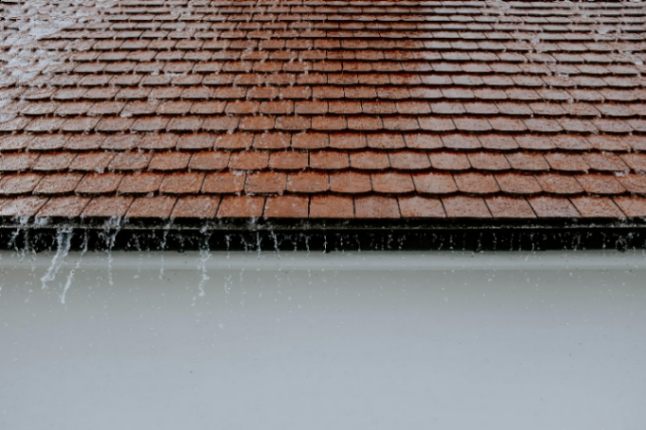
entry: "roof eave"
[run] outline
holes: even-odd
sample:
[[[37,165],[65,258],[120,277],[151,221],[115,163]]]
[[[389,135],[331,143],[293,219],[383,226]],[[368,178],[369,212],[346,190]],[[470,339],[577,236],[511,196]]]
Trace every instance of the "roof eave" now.
[[[204,249],[215,250],[297,250],[315,251],[360,250],[366,251],[387,250],[464,250],[483,251],[587,249],[646,249],[646,218],[637,218],[628,220],[608,219],[555,218],[547,219],[354,219],[202,219],[194,218],[170,219],[62,218],[33,219],[0,218],[0,248],[36,251],[56,250],[63,241],[69,241],[69,249],[108,250],[163,250],[184,251]]]

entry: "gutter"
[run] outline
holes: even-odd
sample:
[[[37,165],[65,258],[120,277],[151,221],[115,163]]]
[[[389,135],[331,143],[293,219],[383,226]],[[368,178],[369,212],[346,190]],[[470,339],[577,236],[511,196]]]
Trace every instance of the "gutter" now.
[[[62,244],[72,250],[178,251],[201,250],[243,250],[248,251],[269,250],[333,251],[350,250],[461,250],[476,251],[614,249],[620,250],[646,249],[646,219],[638,219],[629,221],[580,219],[505,220],[460,219],[444,220],[304,220],[231,219],[215,220],[191,219],[172,220],[152,219],[80,218],[20,218],[2,217],[0,221],[0,250],[27,250],[35,252],[57,250]]]

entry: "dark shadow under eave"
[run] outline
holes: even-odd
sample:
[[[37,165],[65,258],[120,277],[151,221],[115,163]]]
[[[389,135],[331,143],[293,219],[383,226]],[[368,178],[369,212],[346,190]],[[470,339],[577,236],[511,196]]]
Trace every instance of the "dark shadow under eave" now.
[[[646,219],[623,220],[609,219],[570,219],[560,218],[536,220],[510,219],[432,219],[385,220],[379,219],[362,220],[264,219],[162,219],[150,218],[128,219],[104,218],[75,218],[19,219],[6,217],[0,219],[0,249],[27,250],[35,252],[58,249],[63,244],[71,249],[104,250],[158,250],[183,251],[204,249],[215,250],[298,250],[321,251],[352,250],[374,251],[389,250],[547,250],[570,249],[646,249]]]

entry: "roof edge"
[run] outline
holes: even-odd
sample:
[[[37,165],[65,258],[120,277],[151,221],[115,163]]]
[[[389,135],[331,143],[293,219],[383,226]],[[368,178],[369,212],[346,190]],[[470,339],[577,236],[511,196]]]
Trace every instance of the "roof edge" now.
[[[64,247],[74,250],[178,251],[201,250],[244,250],[248,251],[269,250],[335,251],[344,250],[461,250],[484,251],[587,249],[646,249],[646,219],[618,220],[597,219],[485,220],[480,219],[446,220],[346,220],[227,219],[223,220],[185,219],[170,220],[152,219],[85,218],[75,219],[18,219],[0,217],[0,249],[37,252],[54,250]]]

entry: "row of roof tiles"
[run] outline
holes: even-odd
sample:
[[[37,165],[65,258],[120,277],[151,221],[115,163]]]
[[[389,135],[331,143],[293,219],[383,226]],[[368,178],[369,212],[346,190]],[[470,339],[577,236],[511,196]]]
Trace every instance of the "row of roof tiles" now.
[[[277,194],[292,193],[319,194],[329,192],[351,194],[417,194],[421,195],[464,194],[496,194],[529,195],[545,193],[559,195],[579,194],[588,195],[646,195],[646,181],[643,174],[619,176],[614,175],[592,174],[570,176],[555,174],[543,174],[537,175],[506,173],[500,174],[465,173],[461,174],[431,173],[414,174],[390,172],[368,174],[355,172],[341,172],[330,175],[312,171],[292,173],[270,171],[249,173],[238,172],[157,174],[152,173],[126,174],[109,173],[105,174],[57,173],[42,174],[36,173],[0,176],[0,195],[34,194],[39,195],[74,193],[81,194],[147,194],[158,192],[165,194]]]
[[[473,116],[454,117],[440,116],[368,116],[316,115],[312,117],[304,116],[279,116],[259,115],[202,117],[193,115],[168,118],[157,116],[137,119],[107,116],[102,118],[86,116],[69,119],[50,117],[32,119],[22,116],[0,124],[0,132],[17,132],[22,131],[38,133],[70,132],[157,132],[244,131],[392,131],[466,132],[555,133],[565,132],[623,134],[646,133],[646,119],[623,119],[601,118],[590,119],[578,118],[562,118],[558,119],[544,118],[479,117]]]
[[[576,173],[610,172],[618,174],[646,173],[646,153],[617,154],[606,152],[584,152],[580,154],[561,152],[509,152],[505,153],[476,151],[466,153],[453,151],[410,151],[400,150],[388,152],[371,150],[360,150],[349,152],[333,150],[299,151],[276,151],[254,150],[232,151],[208,150],[210,145],[198,141],[193,143],[195,151],[163,151],[145,152],[140,150],[117,152],[4,152],[0,157],[0,169],[3,173],[33,171],[39,172],[78,171],[82,172],[127,171],[157,171],[161,172],[235,170],[257,171],[261,170],[284,171],[310,170],[317,171],[358,170],[381,171],[421,171],[425,170],[459,172],[471,170],[514,173],[549,172],[561,174]],[[273,147],[280,148],[281,143],[268,140],[255,146],[262,148]]]
[[[142,197],[136,198],[124,196],[91,198],[76,196],[47,198],[39,197],[0,198],[0,216],[23,216],[76,218],[81,217],[110,217],[170,219],[228,219],[232,218],[305,219],[311,218],[318,219],[370,220],[375,219],[436,219],[445,218],[465,220],[470,219],[510,219],[519,220],[568,218],[621,219],[646,216],[646,200],[632,197],[593,197],[557,198],[544,196],[529,198],[452,196],[439,199],[420,196],[396,197],[375,196],[351,197],[332,195],[302,196],[227,196],[223,197],[195,196],[176,197],[172,196]]]
[[[14,151],[33,152],[68,150],[73,152],[94,150],[115,151],[140,150],[248,150],[254,149],[279,150],[316,150],[327,149],[353,151],[365,149],[386,150],[418,150],[433,151],[445,149],[468,152],[482,150],[512,152],[525,151],[566,151],[595,153],[599,151],[610,152],[646,152],[646,136],[640,135],[559,134],[550,136],[526,134],[511,135],[507,134],[459,134],[449,133],[433,134],[411,133],[376,133],[366,134],[341,132],[332,134],[315,132],[293,133],[272,132],[258,133],[237,132],[220,134],[202,133],[181,134],[167,133],[52,134],[0,134],[0,152]]]

